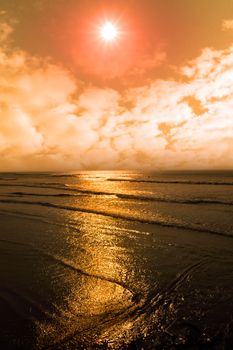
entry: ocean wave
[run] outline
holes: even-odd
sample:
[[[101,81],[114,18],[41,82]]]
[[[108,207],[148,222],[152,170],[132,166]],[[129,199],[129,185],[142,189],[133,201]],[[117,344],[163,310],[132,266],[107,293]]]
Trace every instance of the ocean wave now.
[[[105,180],[107,181],[114,182],[123,182],[142,183],[147,183],[166,184],[176,184],[199,185],[214,185],[229,186],[233,186],[233,181],[229,182],[230,181],[226,182],[208,181],[194,181],[188,180],[190,181],[184,180],[155,180],[135,179],[127,179],[113,178],[109,178]]]
[[[50,194],[36,193],[32,193],[24,192],[18,191],[20,192],[13,192],[9,193],[10,195],[21,196],[25,196],[42,197],[73,197],[73,194],[66,193]]]
[[[80,176],[81,175],[71,174],[47,174],[46,177],[59,178],[71,178]],[[81,176],[83,176],[82,174]]]
[[[63,190],[67,190],[67,186],[64,184],[54,183],[50,183],[46,184],[46,183],[41,184],[35,183],[30,184],[20,183],[8,184],[10,183],[0,183],[0,187],[13,187],[11,186],[18,187],[31,188],[48,189]]]
[[[108,341],[113,335],[113,343],[116,338],[116,334],[107,333],[117,326],[118,340],[122,338],[122,342],[118,343],[118,349],[135,349],[140,348],[136,345],[142,343],[141,334],[144,334],[143,338],[145,342],[148,338],[150,346],[149,349],[151,349],[155,341],[151,342],[150,336],[156,338],[162,334],[168,337],[170,346],[165,348],[177,345],[177,339],[180,335],[172,337],[166,329],[160,327],[161,318],[154,316],[159,314],[164,316],[163,323],[166,324],[166,328],[169,329],[169,323],[173,322],[177,322],[177,316],[174,320],[172,314],[169,318],[167,313],[171,314],[171,310],[169,308],[177,297],[179,288],[192,276],[192,274],[202,268],[208,261],[208,259],[203,259],[189,266],[163,288],[156,287],[140,295],[135,294],[132,299],[132,304],[125,309],[113,316],[108,315],[99,322],[98,326],[100,335],[102,332],[102,342],[97,342],[95,348],[106,349],[109,347],[104,345],[104,333]],[[58,346],[62,348],[68,348],[70,344],[74,343],[78,344],[80,339],[78,331],[74,331],[67,334],[57,342],[51,345],[50,349],[54,349]],[[195,326],[183,320],[182,325],[186,327],[189,332],[192,328],[196,331]],[[90,328],[85,330],[87,337],[94,333],[91,326]],[[125,330],[125,324],[129,325]],[[145,333],[145,329],[147,329],[146,335]],[[123,333],[125,337],[121,337]],[[142,348],[147,348],[143,346]]]
[[[60,205],[48,202],[35,202],[18,200],[4,199],[0,199],[0,203],[17,204],[23,204],[27,205],[47,207],[62,210],[74,211],[84,213],[100,215],[114,218],[115,219],[130,221],[146,224],[151,224],[170,228],[190,230],[191,231],[207,233],[217,235],[224,236],[229,238],[233,238],[233,234],[229,233],[212,230],[211,229],[198,226],[182,224],[178,223],[170,223],[160,220],[153,220],[130,216],[109,212],[99,210],[95,210],[86,208],[75,207],[64,205]]]
[[[187,204],[216,204],[233,206],[233,201],[229,200],[215,199],[202,199],[198,198],[194,199],[182,199],[164,198],[152,196],[141,196],[128,194],[124,194],[113,192],[94,191],[88,190],[84,190],[78,189],[71,188],[63,190],[68,190],[75,193],[74,194],[68,193],[49,194],[49,193],[45,194],[35,193],[23,192],[21,191],[8,193],[11,195],[18,196],[23,196],[46,197],[74,197],[78,194],[81,195],[102,196],[106,196],[115,197],[121,199],[129,199],[137,201],[162,202],[168,203]]]
[[[97,279],[118,285],[126,290],[127,290],[131,293],[130,294],[134,295],[135,291],[131,288],[125,283],[109,277],[106,277],[103,275],[91,273],[80,268],[71,262],[61,257],[54,254],[50,254],[49,252],[45,252],[44,250],[37,248],[33,245],[29,243],[21,242],[13,240],[4,239],[0,239],[1,244],[2,243],[6,243],[8,244],[21,246],[29,248],[34,251],[41,255],[46,257],[51,260],[55,261],[56,263],[87,277]],[[81,248],[77,248],[78,250],[82,251],[85,249]]]

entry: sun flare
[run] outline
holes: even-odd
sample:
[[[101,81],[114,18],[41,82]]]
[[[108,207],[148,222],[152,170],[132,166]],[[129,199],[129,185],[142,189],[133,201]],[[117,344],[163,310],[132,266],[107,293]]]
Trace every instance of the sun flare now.
[[[117,39],[117,38],[119,34],[117,27],[112,23],[110,22],[106,22],[102,27],[100,31],[101,38],[106,42],[111,42]]]

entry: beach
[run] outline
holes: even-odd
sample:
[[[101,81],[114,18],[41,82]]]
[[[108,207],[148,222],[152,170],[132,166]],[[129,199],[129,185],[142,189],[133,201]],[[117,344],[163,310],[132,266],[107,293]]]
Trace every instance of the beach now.
[[[186,349],[233,349],[233,171],[162,172],[110,171],[82,171],[70,173],[0,173],[0,340],[1,349]]]

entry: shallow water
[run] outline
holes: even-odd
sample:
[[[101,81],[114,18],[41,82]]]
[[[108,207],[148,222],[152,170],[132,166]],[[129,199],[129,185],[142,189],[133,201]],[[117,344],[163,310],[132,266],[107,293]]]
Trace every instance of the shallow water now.
[[[147,349],[233,349],[233,344],[233,178],[233,172],[180,172],[160,173],[116,172],[90,172],[70,174],[0,174],[0,346],[5,349]]]

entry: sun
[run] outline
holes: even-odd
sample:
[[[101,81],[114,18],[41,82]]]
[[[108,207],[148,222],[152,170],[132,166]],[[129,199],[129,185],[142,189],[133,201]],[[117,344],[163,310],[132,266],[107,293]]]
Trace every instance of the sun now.
[[[100,35],[103,41],[104,40],[106,42],[111,42],[116,40],[119,35],[119,32],[117,27],[111,22],[107,22],[101,27],[100,31]]]

